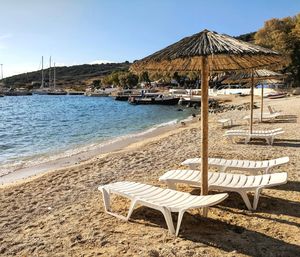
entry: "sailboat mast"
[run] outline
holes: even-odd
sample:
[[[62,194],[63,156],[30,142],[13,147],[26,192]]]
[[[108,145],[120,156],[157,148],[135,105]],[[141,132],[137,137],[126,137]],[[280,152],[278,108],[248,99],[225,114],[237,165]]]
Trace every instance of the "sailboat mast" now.
[[[3,80],[3,64],[0,64],[1,66],[1,80]]]
[[[54,67],[53,74],[54,72],[53,76],[54,74],[53,79],[53,86],[55,89],[56,85],[56,74],[55,65],[55,61],[54,63]]]
[[[42,57],[42,75],[41,88],[45,87],[44,86],[44,76],[43,63],[43,55]]]
[[[51,87],[51,57],[50,55],[49,64],[49,87]]]

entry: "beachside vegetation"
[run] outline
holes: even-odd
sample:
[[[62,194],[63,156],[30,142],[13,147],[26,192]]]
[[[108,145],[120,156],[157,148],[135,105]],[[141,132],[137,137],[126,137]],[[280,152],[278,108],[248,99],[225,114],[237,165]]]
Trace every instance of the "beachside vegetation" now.
[[[131,88],[136,87],[139,81],[139,77],[136,75],[130,72],[124,71],[115,71],[117,72],[113,72],[110,74],[105,76],[101,79],[103,87],[104,86],[108,86],[112,85],[124,88]]]
[[[295,16],[278,19],[274,18],[265,22],[264,27],[257,31],[254,37],[255,43],[281,52],[289,57],[289,62],[288,66],[286,70],[292,74],[293,84],[300,86],[300,13]]]

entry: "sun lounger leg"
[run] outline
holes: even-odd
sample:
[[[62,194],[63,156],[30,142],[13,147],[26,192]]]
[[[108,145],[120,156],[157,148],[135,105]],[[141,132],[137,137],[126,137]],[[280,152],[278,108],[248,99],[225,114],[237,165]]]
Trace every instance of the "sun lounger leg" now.
[[[134,209],[138,202],[136,200],[132,200],[129,208],[128,214],[126,218],[127,222],[128,221]]]
[[[111,211],[110,204],[110,195],[108,191],[106,190],[108,189],[102,188],[102,193],[103,199],[105,210],[105,212],[109,212]]]
[[[165,207],[163,207],[160,209],[163,215],[164,215],[165,221],[166,221],[169,232],[174,235],[175,233],[174,225],[173,222],[170,210]]]
[[[258,209],[257,208],[258,203],[261,191],[262,191],[262,188],[258,188],[255,192],[254,196],[253,209],[254,210]]]
[[[181,211],[180,211],[178,215],[178,218],[176,230],[176,235],[177,237],[180,229],[180,228],[183,216],[185,212],[185,210]]]
[[[251,210],[253,209],[250,202],[246,191],[240,191],[239,193],[243,199],[248,209]]]
[[[203,207],[202,210],[202,215],[203,217],[207,217],[208,215],[208,207]]]
[[[245,144],[249,143],[251,138],[252,137],[246,137],[245,140]]]
[[[226,171],[228,167],[226,166],[222,166],[224,167],[220,167],[219,170],[221,172],[226,172]]]

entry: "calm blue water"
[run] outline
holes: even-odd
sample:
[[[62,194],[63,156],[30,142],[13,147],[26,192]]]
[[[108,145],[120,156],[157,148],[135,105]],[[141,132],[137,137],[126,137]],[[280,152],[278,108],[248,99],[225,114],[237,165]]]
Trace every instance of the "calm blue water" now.
[[[178,106],[159,106],[155,105],[143,106],[137,106],[131,105],[126,102],[115,101],[109,97],[98,98],[81,96],[50,96],[34,95],[32,96],[4,97],[0,98],[0,169],[10,163],[24,162],[29,158],[46,154],[64,151],[81,146],[100,142],[120,136],[133,133],[144,130],[158,124],[164,123],[176,119],[182,119],[188,117],[191,113],[190,109],[182,112],[177,111]]]

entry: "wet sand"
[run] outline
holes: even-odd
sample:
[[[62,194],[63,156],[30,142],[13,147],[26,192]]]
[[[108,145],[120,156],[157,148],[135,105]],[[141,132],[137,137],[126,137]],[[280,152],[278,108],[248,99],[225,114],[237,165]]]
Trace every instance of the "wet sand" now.
[[[56,170],[11,185],[1,186],[0,191],[0,256],[181,256],[299,256],[300,250],[299,228],[300,224],[300,132],[299,120],[300,110],[300,97],[293,97],[274,100],[266,100],[266,106],[269,102],[274,106],[289,115],[275,123],[262,123],[254,125],[254,129],[282,127],[285,131],[271,147],[260,141],[254,141],[247,145],[242,142],[230,143],[223,135],[226,130],[221,128],[217,121],[220,116],[233,117],[237,128],[247,128],[241,118],[249,112],[236,110],[220,114],[211,114],[209,122],[209,156],[226,158],[260,160],[289,156],[291,162],[273,171],[288,171],[289,180],[288,184],[263,191],[256,212],[248,211],[239,195],[231,192],[225,201],[209,210],[208,218],[201,217],[197,210],[190,211],[184,216],[179,237],[169,235],[162,215],[158,212],[141,206],[135,210],[130,222],[124,222],[104,213],[101,194],[96,188],[101,184],[126,180],[141,182],[166,187],[157,180],[167,170],[181,167],[180,163],[187,158],[199,156],[200,147],[200,125],[199,121],[167,131],[148,139],[134,143],[121,150],[102,155],[73,166]],[[129,202],[119,197],[113,197],[113,209],[125,215]],[[179,187],[182,190],[198,194],[198,190],[186,187]],[[247,98],[237,98],[238,101],[247,101]],[[298,115],[298,120],[294,119],[292,115]]]

